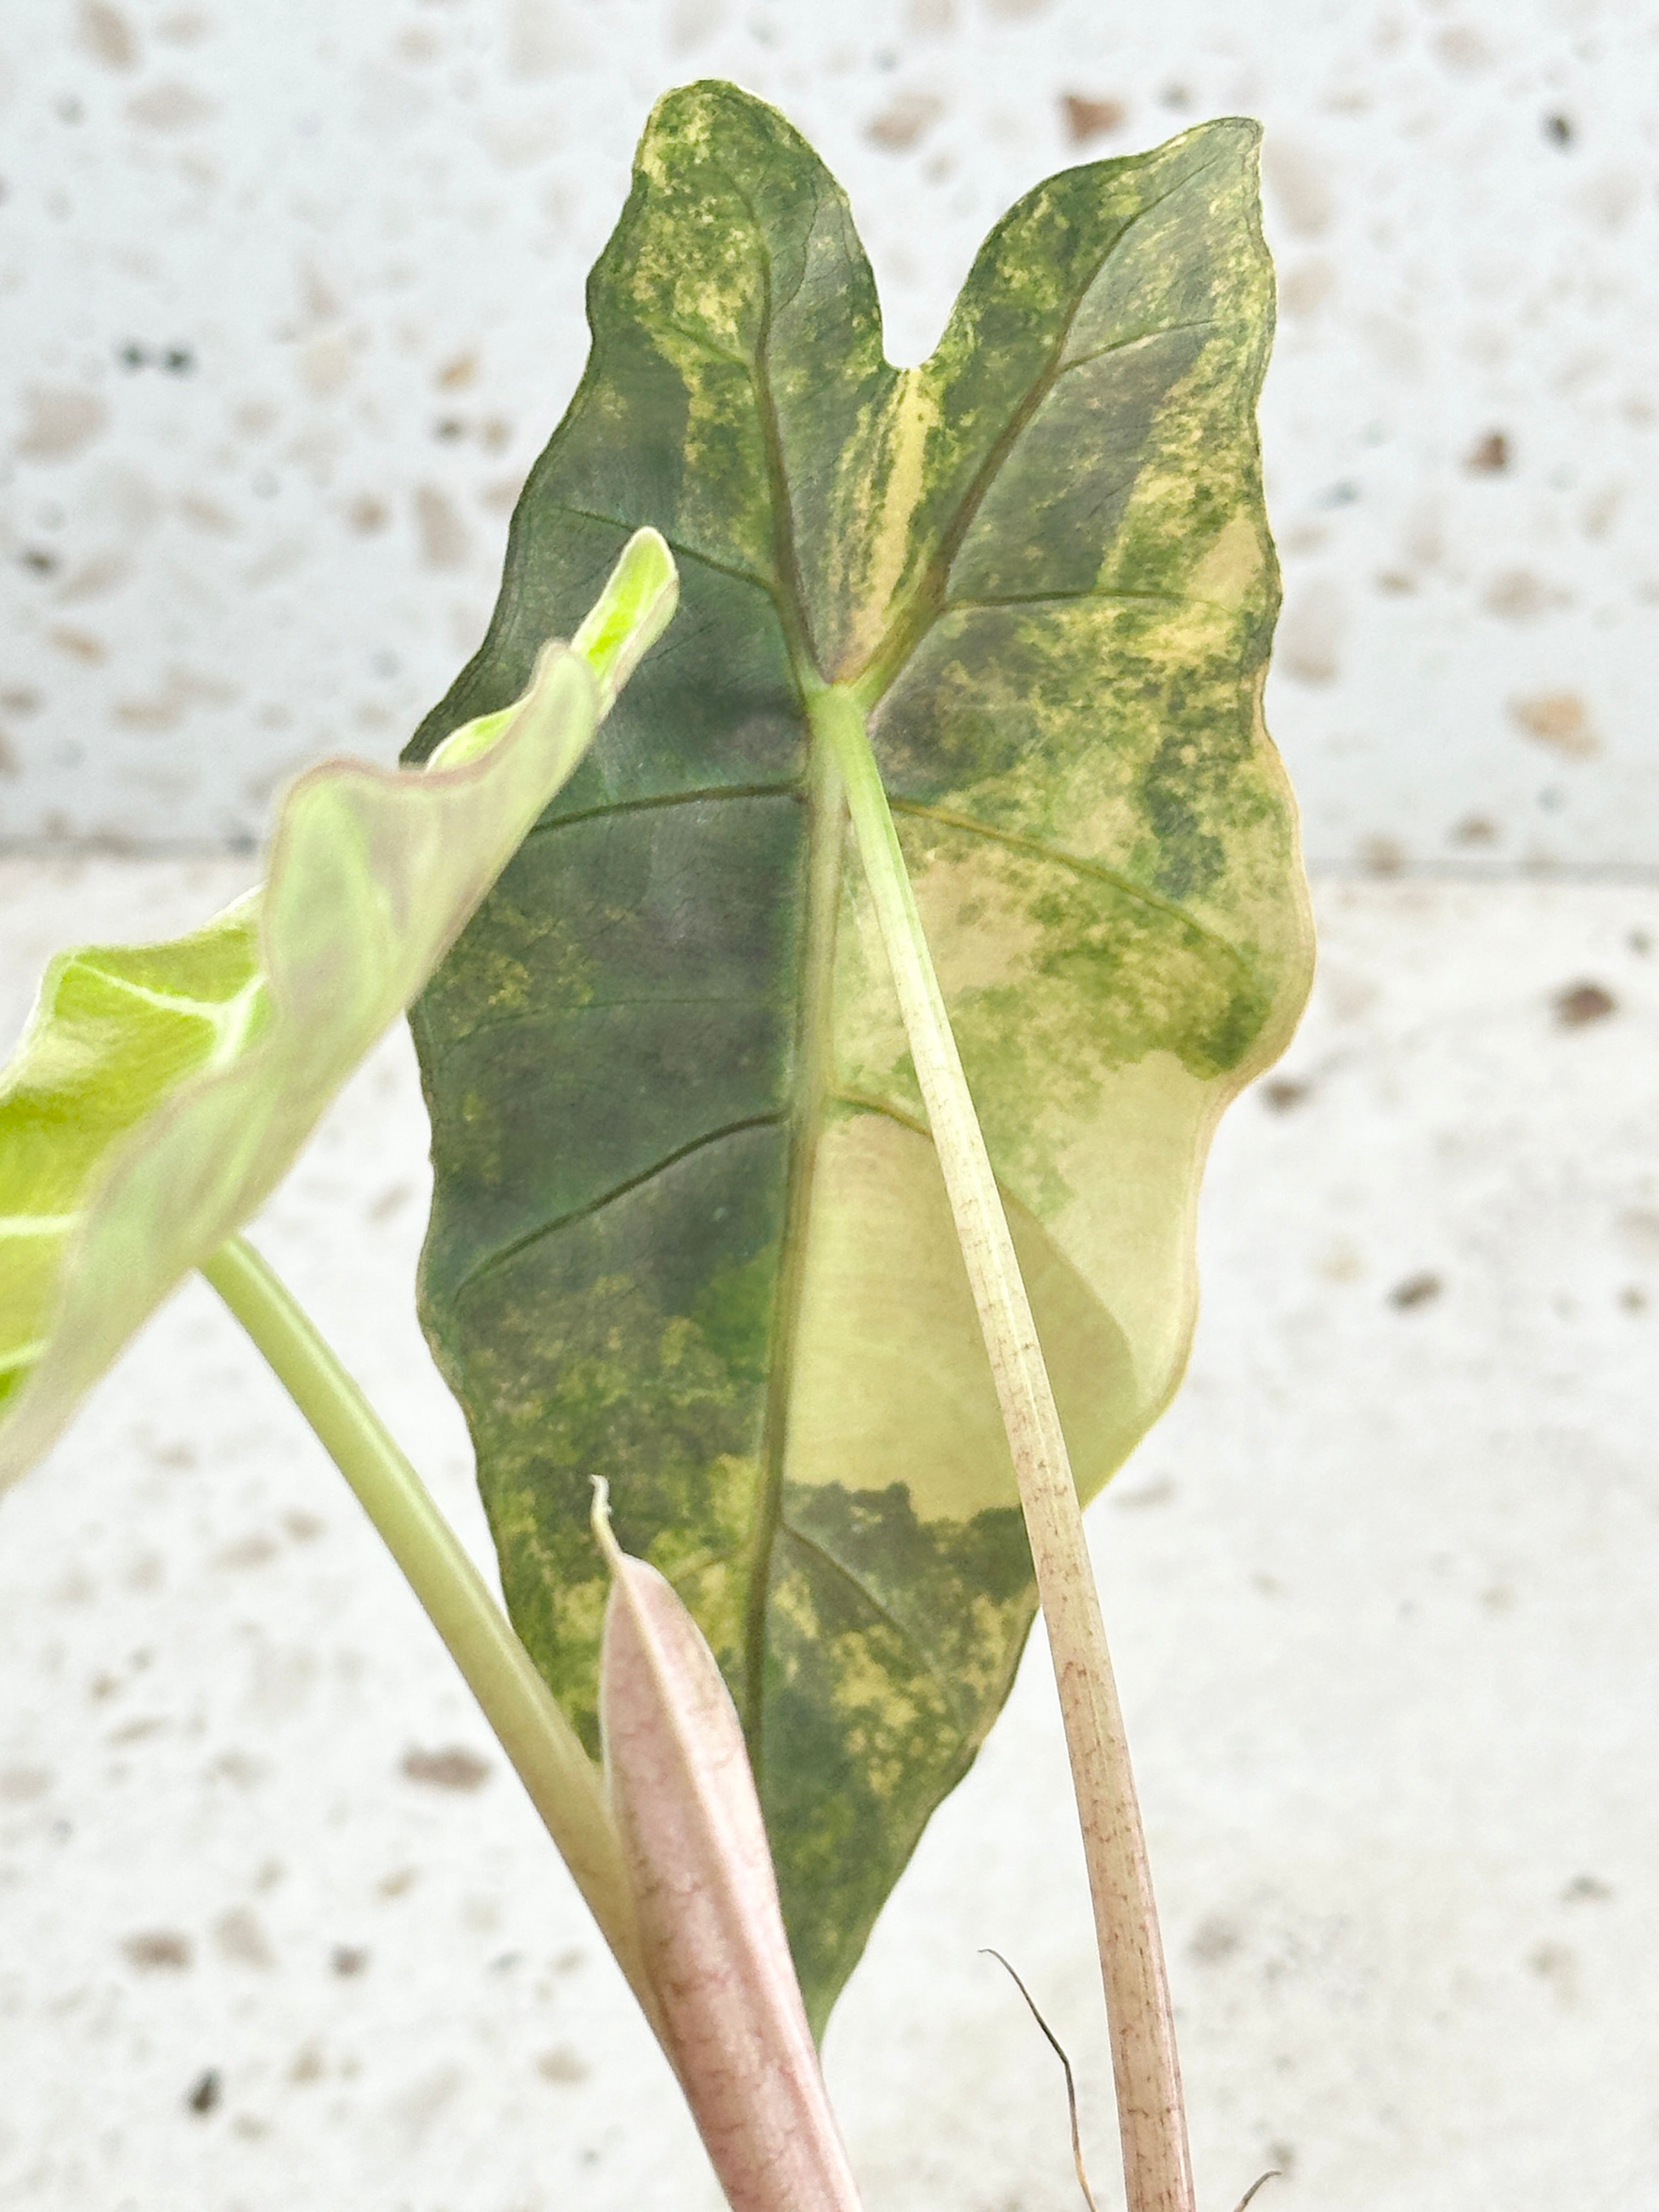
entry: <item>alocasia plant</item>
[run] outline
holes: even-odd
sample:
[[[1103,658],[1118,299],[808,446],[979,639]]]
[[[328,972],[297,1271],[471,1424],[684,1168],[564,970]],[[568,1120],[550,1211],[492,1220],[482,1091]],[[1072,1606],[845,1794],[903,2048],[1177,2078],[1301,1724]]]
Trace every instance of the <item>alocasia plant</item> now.
[[[1042,1334],[1081,1492],[1095,1492],[1169,1399],[1192,1326],[1194,1202],[1206,1139],[1223,1106],[1283,1045],[1306,994],[1310,941],[1291,799],[1259,709],[1278,582],[1261,494],[1254,408],[1271,329],[1271,275],[1256,217],[1255,125],[1206,124],[1146,155],[1075,168],[1036,188],[991,234],[933,358],[904,372],[885,363],[874,285],[839,188],[787,122],[732,86],[702,83],[665,98],[645,131],[628,207],[589,283],[590,366],[515,514],[500,608],[483,649],[414,742],[414,757],[517,691],[538,638],[568,621],[629,530],[659,527],[682,567],[683,614],[416,1009],[438,1173],[422,1303],[434,1349],[468,1413],[514,1624],[586,1741],[594,1743],[604,1565],[588,1532],[588,1479],[606,1475],[621,1540],[663,1570],[709,1637],[743,1715],[808,2007],[821,2024],[931,1811],[965,1771],[1007,1691],[1035,1603],[1009,1451],[901,1016],[848,827],[830,728],[838,712],[866,716]]]
[[[646,532],[627,548],[571,647],[544,651],[518,705],[460,729],[424,774],[392,773],[355,762],[326,763],[301,776],[283,800],[264,884],[189,937],[162,945],[81,948],[54,961],[0,1090],[0,1489],[39,1458],[133,1332],[191,1267],[201,1267],[252,1331],[355,1485],[478,1692],[649,2011],[649,1989],[637,1961],[629,1895],[590,1768],[416,1477],[309,1327],[235,1231],[278,1183],[333,1094],[436,964],[547,800],[580,757],[621,684],[674,611],[676,574],[660,539]]]
[[[177,945],[64,956],[0,1093],[0,1482],[40,1453],[146,1312],[197,1265],[247,1326],[386,1534],[501,1735],[677,2068],[733,2203],[755,2212],[856,2204],[811,2045],[925,1822],[970,1763],[1006,1693],[1042,1587],[1103,1938],[1133,2212],[1187,2212],[1192,2197],[1151,1893],[1079,1513],[1168,1401],[1191,1333],[1194,1194],[1216,1116],[1284,1043],[1306,994],[1310,947],[1291,799],[1259,709],[1278,585],[1261,501],[1253,411],[1271,326],[1271,278],[1255,217],[1255,127],[1230,121],[1049,179],[992,233],[933,357],[906,372],[885,363],[873,284],[839,189],[775,112],[717,83],[670,94],[647,128],[629,205],[591,283],[591,365],[515,515],[501,604],[483,648],[410,747],[428,773],[313,770],[285,804],[265,890]],[[427,1330],[471,1423],[516,1638],[371,1412],[262,1261],[236,1237],[356,1057],[429,975],[413,1018],[433,1121],[436,1192],[421,1284]],[[685,611],[588,740],[672,607],[678,561]],[[608,1484],[620,1544],[589,1504]]]

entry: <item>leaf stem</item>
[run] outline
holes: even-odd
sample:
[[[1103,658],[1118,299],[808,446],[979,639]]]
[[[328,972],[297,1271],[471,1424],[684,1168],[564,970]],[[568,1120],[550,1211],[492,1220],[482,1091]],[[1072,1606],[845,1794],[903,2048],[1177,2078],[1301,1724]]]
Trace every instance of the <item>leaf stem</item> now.
[[[204,1264],[201,1271],[242,1325],[342,1473],[457,1662],[654,2027],[659,2015],[641,1948],[632,1891],[599,1773],[504,1614],[416,1473],[334,1352],[263,1257],[241,1237],[232,1237]]]
[[[858,848],[890,967],[994,1378],[1018,1484],[1059,1691],[1091,1887],[1112,2050],[1128,2212],[1193,2212],[1193,2187],[1170,2003],[1145,1840],[1096,1584],[1069,1460],[1025,1287],[860,707],[847,688],[831,685],[809,696],[809,712],[817,739],[832,750],[842,778]]]

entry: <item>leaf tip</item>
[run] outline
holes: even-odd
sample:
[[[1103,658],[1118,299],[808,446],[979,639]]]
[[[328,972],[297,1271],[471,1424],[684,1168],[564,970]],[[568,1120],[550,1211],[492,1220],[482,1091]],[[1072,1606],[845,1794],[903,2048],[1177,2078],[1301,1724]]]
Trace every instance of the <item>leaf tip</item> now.
[[[623,1562],[623,1555],[615,1536],[611,1517],[609,1480],[601,1474],[592,1477],[592,1497],[590,1515],[590,1523],[594,1538],[610,1571],[614,1576],[620,1571]]]
[[[572,650],[583,659],[599,684],[606,709],[646,653],[662,633],[678,606],[678,571],[665,537],[649,526],[633,533],[595,604],[572,640]]]

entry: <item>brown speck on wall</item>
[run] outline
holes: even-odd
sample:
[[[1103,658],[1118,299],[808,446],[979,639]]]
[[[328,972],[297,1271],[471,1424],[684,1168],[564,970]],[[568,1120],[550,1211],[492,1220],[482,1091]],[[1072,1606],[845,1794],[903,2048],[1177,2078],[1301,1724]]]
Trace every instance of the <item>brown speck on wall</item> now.
[[[1493,429],[1480,438],[1466,457],[1465,467],[1474,473],[1495,473],[1505,471],[1510,465],[1511,451],[1509,439],[1504,431]]]
[[[1243,1941],[1242,1933],[1233,1923],[1218,1913],[1206,1917],[1194,1932],[1188,1945],[1189,1955],[1205,1964],[1214,1964],[1231,1957],[1239,1949]]]
[[[1299,683],[1312,685],[1334,682],[1340,673],[1340,653],[1346,611],[1340,586],[1333,578],[1315,578],[1291,597],[1280,622],[1275,649],[1275,665]]]
[[[1287,312],[1295,315],[1311,314],[1322,306],[1335,287],[1338,274],[1334,264],[1324,256],[1315,256],[1296,264],[1284,272],[1279,283],[1279,301]]]
[[[1546,692],[1512,700],[1508,706],[1510,717],[1525,735],[1571,758],[1586,759],[1595,757],[1601,750],[1601,739],[1591,725],[1585,702],[1577,692]]]
[[[1561,1893],[1563,1903],[1607,1902],[1613,1894],[1611,1886],[1594,1875],[1582,1874],[1571,1880]]]
[[[449,568],[464,565],[470,548],[470,532],[453,502],[444,492],[433,485],[421,485],[415,492],[416,520],[422,560],[428,568]]]
[[[131,25],[118,8],[106,3],[106,0],[82,0],[78,22],[78,40],[85,50],[109,68],[118,70],[131,70],[139,59],[138,42]]]
[[[1547,1943],[1538,1946],[1528,1957],[1527,1964],[1532,1972],[1550,1985],[1558,2001],[1565,2006],[1577,2002],[1579,1989],[1579,1969],[1577,1955],[1570,1947],[1557,1943]]]
[[[489,1778],[491,1770],[488,1762],[470,1751],[454,1746],[435,1751],[410,1750],[401,1761],[401,1771],[406,1778],[427,1786],[465,1792],[477,1790]]]
[[[228,1961],[238,1966],[267,1971],[276,1964],[273,1950],[255,1914],[246,1907],[235,1907],[223,1914],[215,1924],[213,1934],[218,1950]]]
[[[515,472],[489,483],[479,488],[478,497],[481,504],[491,513],[509,514],[516,505],[522,491],[525,479],[521,472]]]
[[[1312,237],[1322,234],[1329,226],[1334,211],[1328,169],[1323,161],[1310,148],[1271,131],[1264,139],[1262,153],[1263,175],[1273,208],[1285,228],[1297,236]]]
[[[1069,93],[1062,95],[1060,103],[1068,137],[1073,144],[1085,144],[1117,129],[1126,119],[1127,111],[1123,103],[1115,99]]]
[[[178,1972],[188,1969],[192,1962],[192,1947],[188,1937],[173,1929],[142,1932],[125,1939],[120,1948],[129,1962],[141,1972]]]
[[[1359,864],[1370,873],[1382,876],[1398,875],[1403,869],[1407,861],[1404,848],[1397,839],[1384,835],[1374,835],[1361,841],[1358,849]]]
[[[537,2070],[547,2081],[560,2084],[574,2084],[586,2081],[592,2069],[579,2055],[567,2048],[558,2047],[543,2053],[536,2062]]]
[[[24,424],[14,447],[18,458],[34,461],[54,462],[73,459],[108,426],[108,408],[96,393],[70,386],[32,386],[23,395],[26,413]]]
[[[1467,27],[1453,26],[1442,32],[1435,41],[1435,50],[1440,59],[1454,70],[1470,74],[1477,73],[1492,66],[1495,58],[1492,48],[1478,32]]]
[[[917,144],[943,112],[943,103],[936,96],[918,92],[901,94],[866,126],[866,136],[872,143],[888,151],[902,152]]]
[[[1483,595],[1482,604],[1486,611],[1511,622],[1530,622],[1551,609],[1571,604],[1571,594],[1523,569],[1506,569],[1494,577]]]
[[[218,103],[184,82],[168,82],[154,86],[128,102],[126,112],[130,119],[143,128],[167,135],[196,128],[218,112]]]
[[[1569,1028],[1581,1027],[1604,1018],[1616,1011],[1617,1000],[1604,987],[1593,981],[1583,981],[1559,993],[1553,1002],[1556,1019],[1559,1026]]]

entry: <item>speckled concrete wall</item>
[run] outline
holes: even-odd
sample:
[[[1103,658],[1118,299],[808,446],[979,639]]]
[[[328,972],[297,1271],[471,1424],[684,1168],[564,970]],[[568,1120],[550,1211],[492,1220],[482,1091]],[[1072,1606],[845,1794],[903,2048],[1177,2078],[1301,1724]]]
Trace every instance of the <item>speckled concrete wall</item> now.
[[[1055,166],[1152,143],[1196,116],[1245,109],[1267,122],[1268,210],[1285,312],[1263,422],[1288,591],[1272,714],[1304,798],[1310,854],[1321,863],[1630,866],[1659,860],[1659,743],[1648,697],[1659,627],[1659,557],[1651,491],[1659,434],[1659,214],[1655,189],[1659,24],[1638,0],[1107,6],[1099,0],[842,0],[823,9],[761,0],[296,0],[277,9],[167,0],[11,0],[0,25],[0,836],[9,842],[222,848],[259,836],[274,783],[317,752],[344,746],[387,758],[481,635],[517,486],[571,391],[585,351],[580,281],[621,204],[633,139],[653,96],[690,75],[728,74],[783,106],[848,183],[881,279],[896,358],[925,352],[980,236],[1007,202]]]
[[[0,1048],[59,944],[174,933],[242,888],[275,784],[328,748],[387,758],[481,634],[515,489],[580,371],[580,280],[620,204],[637,125],[665,84],[724,72],[783,104],[848,181],[882,281],[897,358],[924,352],[980,235],[1009,198],[1064,161],[1142,146],[1207,112],[1260,112],[1285,314],[1264,422],[1289,597],[1270,709],[1304,796],[1324,951],[1313,1010],[1288,1059],[1223,1125],[1204,1207],[1206,1306],[1187,1388],[1091,1518],[1149,1819],[1180,2014],[1204,2212],[1223,2212],[1267,2163],[1285,2212],[1465,2212],[1518,2203],[1650,2212],[1659,2160],[1659,1669],[1654,1332],[1659,1302],[1659,747],[1646,698],[1659,606],[1653,489],[1659,413],[1658,16],[1627,0],[1101,6],[1078,0],[6,0],[0,40]],[[0,2203],[37,2212],[712,2212],[718,2197],[667,2075],[479,1716],[336,1475],[200,1283],[147,1329],[51,1459],[0,1510]],[[1075,2201],[1052,2058],[977,1945],[1013,1954],[1074,2048],[1101,2202],[1116,2203],[1104,2040],[1052,1690],[1035,1647],[981,1765],[932,1826],[832,2026],[827,2064],[872,2212],[1058,2212]],[[254,1231],[408,1443],[486,1573],[489,1554],[459,1417],[425,1357],[410,1309],[427,1138],[406,1039],[377,1053]]]
[[[1650,886],[1326,883],[1316,1003],[1285,1063],[1224,1122],[1204,1205],[1205,1312],[1183,1392],[1091,1516],[1170,1951],[1204,2212],[1225,2212],[1267,2165],[1282,2212],[1651,2212],[1659,2155],[1659,1664],[1654,1333],[1659,1322],[1659,891]],[[0,2204],[24,2212],[713,2212],[720,2201],[669,2075],[484,1723],[342,1482],[210,1291],[193,1282],[144,1333],[46,1464],[0,1505]],[[1012,1956],[1073,2050],[1102,2206],[1120,2203],[1099,1990],[1052,1682],[1038,1638],[981,1763],[930,1826],[830,2027],[827,2066],[870,2212],[1073,2212],[1063,2098],[1052,2057],[981,1945]],[[405,1036],[369,1063],[253,1232],[404,1438],[487,1573],[489,1556],[460,1422],[420,1346],[409,1290],[424,1212],[424,1122]],[[41,957],[72,933],[181,929],[237,887],[236,864],[96,858],[0,864],[0,1036],[15,1029]]]

